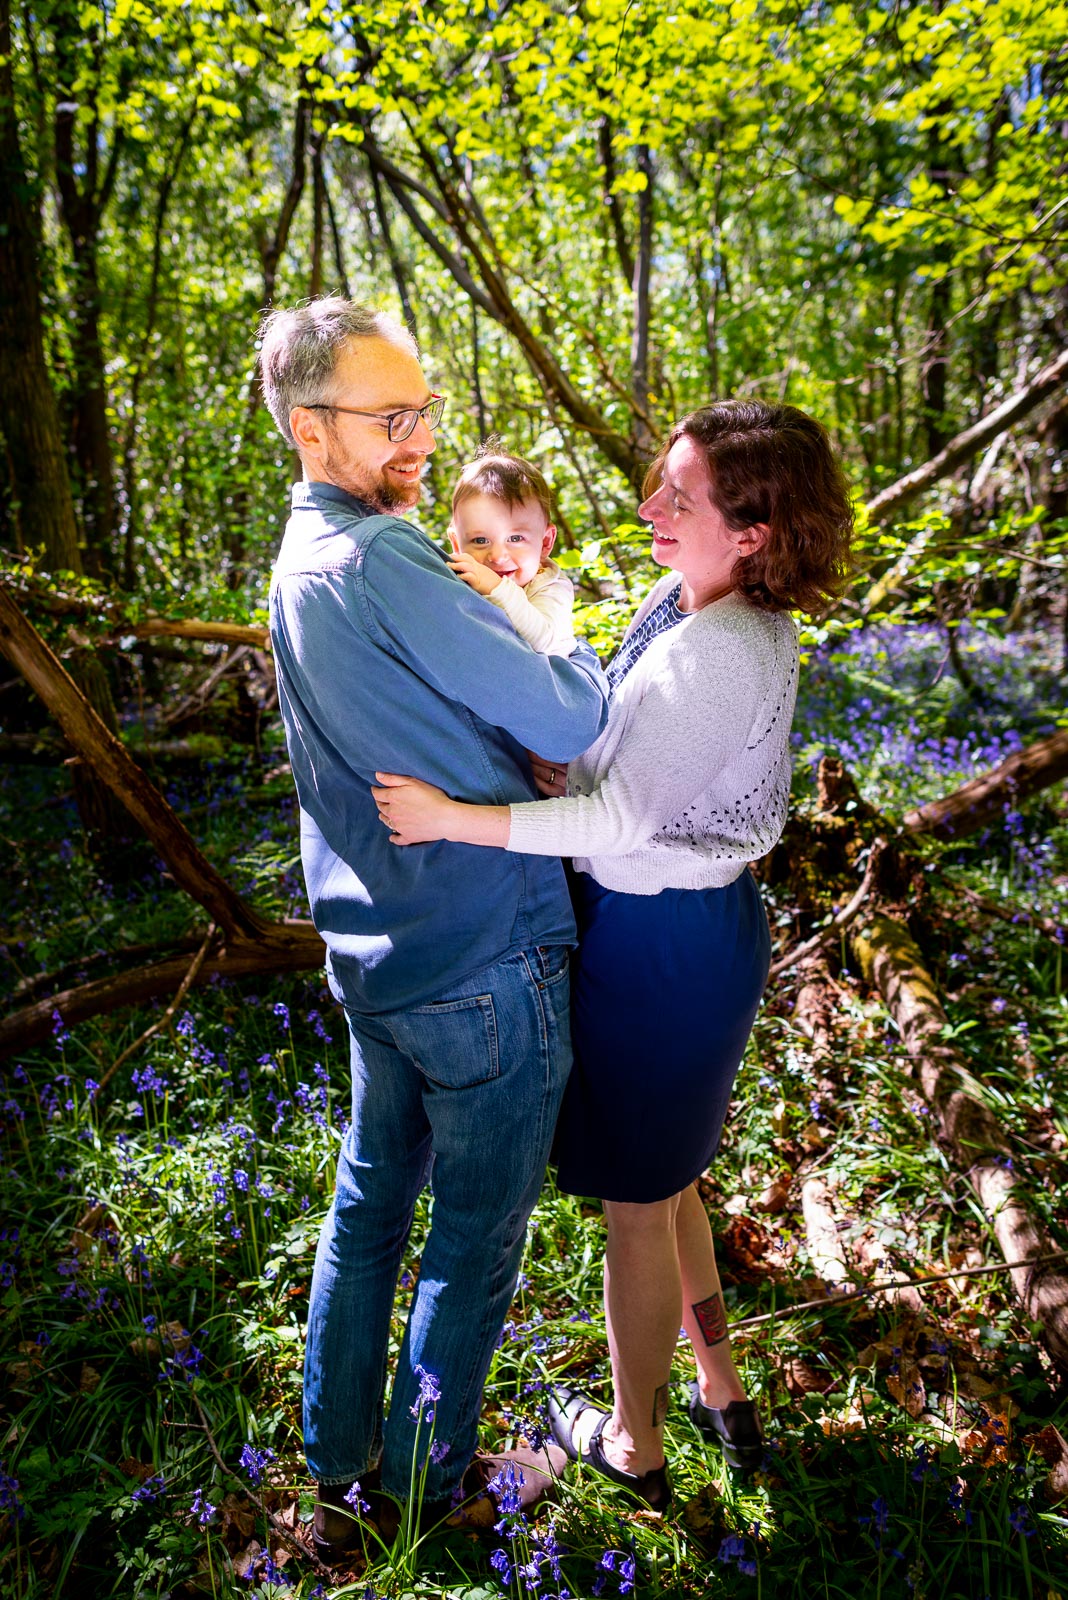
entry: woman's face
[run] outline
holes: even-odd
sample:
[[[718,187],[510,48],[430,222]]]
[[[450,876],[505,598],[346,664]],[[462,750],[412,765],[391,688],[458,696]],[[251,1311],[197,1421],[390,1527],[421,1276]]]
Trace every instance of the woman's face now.
[[[712,501],[712,484],[702,450],[687,434],[677,440],[664,460],[662,484],[639,508],[639,515],[651,524],[653,532],[652,555],[657,562],[682,574],[685,583],[684,603],[704,604],[730,591],[732,570],[740,557],[758,546],[764,530],[749,529],[733,533]]]

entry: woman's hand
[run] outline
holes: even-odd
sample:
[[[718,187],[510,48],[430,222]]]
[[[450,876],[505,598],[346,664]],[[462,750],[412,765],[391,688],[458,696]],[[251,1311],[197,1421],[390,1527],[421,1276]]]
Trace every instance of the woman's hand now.
[[[376,772],[377,786],[372,787],[371,792],[377,804],[379,818],[391,831],[390,843],[400,845],[410,845],[441,840],[447,837],[447,821],[460,808],[439,789],[425,782],[410,777]]]
[[[461,579],[481,595],[488,597],[501,581],[501,576],[466,553],[457,553],[449,558],[448,564]]]
[[[536,788],[541,795],[548,797],[561,797],[566,795],[566,786],[568,762],[552,762],[547,758],[543,758],[528,750],[527,754],[530,761]]]

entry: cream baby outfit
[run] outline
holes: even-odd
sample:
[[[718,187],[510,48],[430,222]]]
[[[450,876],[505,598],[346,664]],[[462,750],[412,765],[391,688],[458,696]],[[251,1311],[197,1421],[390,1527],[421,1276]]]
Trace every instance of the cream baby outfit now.
[[[486,597],[506,614],[519,635],[538,653],[567,656],[574,650],[576,643],[571,624],[574,595],[573,585],[554,562],[548,559],[526,587],[504,576]]]

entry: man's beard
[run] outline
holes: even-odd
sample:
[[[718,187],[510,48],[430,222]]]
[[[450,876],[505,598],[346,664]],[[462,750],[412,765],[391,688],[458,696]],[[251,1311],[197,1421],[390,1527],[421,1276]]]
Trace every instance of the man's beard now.
[[[363,468],[339,452],[336,460],[332,454],[323,456],[323,466],[330,475],[330,481],[378,511],[384,513],[410,509],[418,503],[422,490],[421,480],[409,485],[390,482],[384,472],[378,473]],[[410,463],[400,459],[396,464],[402,466],[415,463],[420,457],[412,457]]]

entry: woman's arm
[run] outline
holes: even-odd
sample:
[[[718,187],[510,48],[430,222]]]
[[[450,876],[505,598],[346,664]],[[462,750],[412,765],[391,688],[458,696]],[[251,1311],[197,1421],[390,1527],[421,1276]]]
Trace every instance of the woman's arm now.
[[[381,822],[390,828],[390,842],[401,846],[442,840],[502,848],[507,847],[511,812],[507,806],[476,805],[453,801],[439,789],[418,779],[393,774],[375,773],[379,786],[371,788]]]

